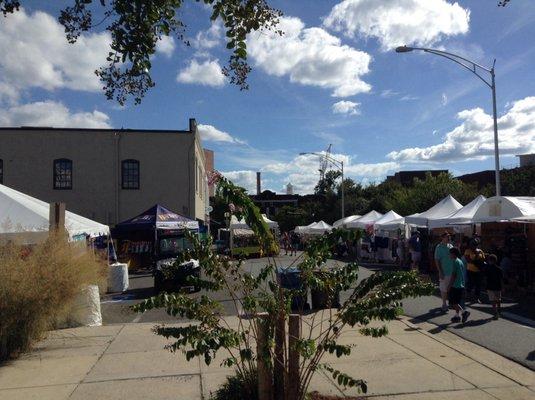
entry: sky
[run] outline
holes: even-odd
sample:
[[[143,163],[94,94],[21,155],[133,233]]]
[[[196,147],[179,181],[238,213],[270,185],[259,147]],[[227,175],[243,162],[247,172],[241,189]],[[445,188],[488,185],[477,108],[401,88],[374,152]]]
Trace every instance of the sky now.
[[[420,52],[398,54],[393,50],[400,45],[430,47],[459,54],[489,68],[495,59],[501,166],[510,168],[518,165],[516,154],[535,152],[535,40],[535,5],[532,0],[512,0],[507,7],[497,7],[495,0],[268,0],[269,4],[283,12],[278,28],[285,33],[280,37],[271,32],[252,33],[247,40],[249,62],[253,69],[249,77],[249,90],[243,91],[228,82],[221,70],[230,56],[225,47],[225,30],[220,22],[210,23],[208,8],[194,1],[186,2],[180,14],[187,25],[188,47],[175,38],[163,38],[154,57],[152,74],[157,84],[138,106],[130,103],[123,107],[106,99],[94,70],[105,63],[110,37],[104,30],[84,34],[75,46],[68,44],[57,18],[60,10],[72,1],[24,0],[22,12],[0,19],[0,118],[0,126],[35,126],[187,130],[189,117],[197,120],[204,147],[214,150],[216,169],[254,193],[257,170],[262,172],[262,187],[282,194],[289,182],[297,193],[311,193],[319,177],[319,157],[302,152],[322,152],[332,143],[332,157],[344,162],[345,175],[363,184],[378,182],[399,170],[447,169],[455,175],[494,168],[491,90],[476,76],[447,59]]]

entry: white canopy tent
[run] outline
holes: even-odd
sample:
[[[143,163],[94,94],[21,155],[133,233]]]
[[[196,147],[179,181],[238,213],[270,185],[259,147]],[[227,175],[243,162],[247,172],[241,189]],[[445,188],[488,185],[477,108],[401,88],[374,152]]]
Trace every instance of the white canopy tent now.
[[[306,233],[307,229],[311,226],[315,224],[316,224],[316,222],[312,222],[311,224],[304,226],[296,226],[294,230],[297,233],[303,234]]]
[[[395,212],[395,211],[391,210],[382,216],[382,217],[375,221],[374,226],[374,230],[382,230],[387,231],[391,230],[402,229],[405,225],[405,218]]]
[[[529,215],[512,219],[512,221],[518,222],[531,223],[535,223],[535,214],[531,215]]]
[[[367,226],[372,225],[380,218],[384,215],[374,210],[372,210],[363,216],[357,219],[346,224],[347,229],[348,228],[356,228],[365,229]]]
[[[32,233],[45,234],[49,229],[50,204],[0,184],[0,235],[22,235],[29,239]],[[85,234],[94,237],[104,235],[109,235],[110,231],[108,226],[70,212],[66,210],[65,215],[65,227],[71,239],[75,236]],[[31,238],[27,243],[32,243]],[[33,236],[37,239],[37,235]]]
[[[250,228],[247,224],[243,218],[239,220],[238,219],[235,215],[232,215],[231,218],[230,225],[230,229],[236,230],[237,229],[246,230],[250,230]],[[262,214],[263,219],[266,223],[270,229],[278,229],[278,223],[275,221],[270,220],[265,214]]]
[[[450,195],[449,195],[444,198],[438,203],[426,211],[419,214],[415,214],[405,217],[406,224],[414,225],[424,227],[429,227],[429,221],[432,220],[442,219],[451,215],[463,207],[459,202]]]
[[[520,221],[529,219],[529,217],[535,215],[535,197],[523,197],[501,196],[495,196],[485,200],[474,215],[472,222],[475,223],[491,222],[514,221]]]
[[[332,226],[328,224],[323,221],[318,221],[320,222],[313,223],[306,227],[305,234],[314,235],[318,234],[320,235],[325,233],[326,232],[330,232],[333,228]]]
[[[333,223],[333,227],[336,228],[342,227],[344,226],[348,223],[358,219],[362,217],[361,215],[352,215],[338,220]]]
[[[457,211],[453,213],[449,216],[444,218],[434,219],[430,219],[428,225],[430,229],[437,228],[441,228],[448,227],[456,225],[464,225],[472,222],[475,214],[483,203],[484,203],[487,197],[480,195],[473,200],[469,203]]]

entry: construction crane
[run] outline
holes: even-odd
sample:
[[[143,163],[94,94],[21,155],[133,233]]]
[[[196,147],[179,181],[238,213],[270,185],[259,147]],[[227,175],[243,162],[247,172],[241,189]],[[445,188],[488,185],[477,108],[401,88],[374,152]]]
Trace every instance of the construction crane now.
[[[329,165],[329,160],[331,153],[332,144],[329,144],[328,148],[327,149],[324,154],[321,155],[319,159],[319,164],[320,180],[323,180]]]

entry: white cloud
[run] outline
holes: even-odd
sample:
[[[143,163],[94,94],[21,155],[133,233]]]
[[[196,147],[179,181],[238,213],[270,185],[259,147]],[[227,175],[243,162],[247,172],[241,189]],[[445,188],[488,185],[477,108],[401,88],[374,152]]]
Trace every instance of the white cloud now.
[[[251,194],[256,194],[256,172],[249,170],[242,170],[240,171],[233,171],[221,172],[225,177],[230,180],[235,184],[244,188]]]
[[[248,53],[254,64],[268,74],[280,77],[288,76],[291,82],[324,88],[333,90],[332,95],[336,97],[346,97],[370,91],[371,86],[360,78],[368,72],[371,56],[364,52],[342,44],[340,39],[317,27],[305,28],[305,24],[298,18],[292,17],[281,17],[278,27],[285,35],[280,36],[273,32],[254,32],[248,39]]]
[[[386,89],[381,92],[380,96],[384,98],[389,98],[394,97],[400,94],[399,93],[399,92],[394,91],[390,89]]]
[[[307,154],[297,156],[287,162],[280,162],[268,164],[261,169],[263,173],[278,175],[282,178],[282,182],[291,182],[297,193],[311,193],[318,181],[319,177],[319,157],[315,155]],[[394,161],[378,163],[353,163],[352,157],[342,154],[333,154],[332,157],[336,159],[344,162],[345,177],[356,178],[383,178],[388,172],[393,171],[399,168],[399,164]]]
[[[367,0],[344,0],[332,8],[331,12],[324,20],[324,26],[338,32],[342,32],[349,37],[361,36],[365,38],[374,37],[380,41],[381,48],[386,51],[404,44],[412,45],[427,46],[440,41],[443,37],[467,33],[469,29],[470,11],[455,3],[444,0],[391,0],[387,1]]]
[[[228,133],[220,130],[211,125],[198,124],[198,128],[199,132],[203,141],[219,142],[224,142],[238,144],[245,144],[245,142],[241,140],[234,137]]]
[[[224,31],[222,23],[218,20],[211,25],[209,29],[198,32],[192,42],[192,47],[202,50],[211,49],[219,45],[222,40]]]
[[[175,40],[172,36],[162,36],[162,38],[156,42],[156,52],[159,53],[163,54],[168,58],[172,56],[176,47]]]
[[[360,103],[356,102],[348,101],[340,101],[338,102],[333,104],[332,107],[332,112],[335,114],[360,115],[360,111],[358,107],[360,106]]]
[[[220,87],[225,86],[226,79],[219,64],[218,60],[207,60],[200,62],[194,59],[190,61],[188,66],[180,71],[177,77],[177,81],[181,83],[198,84],[205,86]]]
[[[400,101],[409,101],[418,100],[419,98],[420,97],[409,95],[405,95],[400,98]]]
[[[19,91],[26,88],[37,87],[49,90],[60,88],[67,88],[76,90],[95,91],[101,90],[101,83],[93,71],[105,63],[105,57],[109,51],[110,36],[106,33],[83,34],[75,44],[69,44],[66,39],[63,27],[50,15],[40,11],[30,14],[22,10],[1,20],[0,27],[0,78],[4,86],[9,85],[12,91]]]
[[[446,106],[448,103],[448,95],[447,97],[446,93],[442,93],[441,98],[441,102],[442,106]]]
[[[62,103],[54,101],[48,100],[21,105],[17,105],[6,109],[0,109],[0,126],[36,126],[59,127],[98,128],[111,128],[109,118],[105,113],[99,111],[87,112],[72,112]]]
[[[443,143],[427,147],[415,147],[389,153],[386,157],[397,162],[432,162],[441,163],[447,161],[460,161],[490,157],[494,155],[494,144],[493,121],[492,116],[486,113],[480,107],[468,110],[463,110],[456,115],[463,122],[446,134]],[[535,152],[535,97],[527,97],[513,103],[511,107],[503,116],[498,119],[500,155],[512,155],[520,153]]]
[[[15,104],[18,100],[20,96],[20,94],[18,90],[12,85],[0,81],[0,103],[1,105],[4,101],[5,102],[9,104]]]

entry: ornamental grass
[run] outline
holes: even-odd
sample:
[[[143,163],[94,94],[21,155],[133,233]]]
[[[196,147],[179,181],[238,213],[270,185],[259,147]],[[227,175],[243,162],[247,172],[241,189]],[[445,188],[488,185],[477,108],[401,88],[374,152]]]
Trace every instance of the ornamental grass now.
[[[43,242],[32,246],[22,245],[12,242],[0,244],[0,361],[15,357],[22,352],[29,350],[34,342],[44,337],[46,332],[66,323],[73,303],[85,285],[96,284],[102,287],[105,283],[106,267],[104,260],[98,258],[92,251],[87,249],[84,242],[67,242],[65,238],[58,235],[51,235]]]

